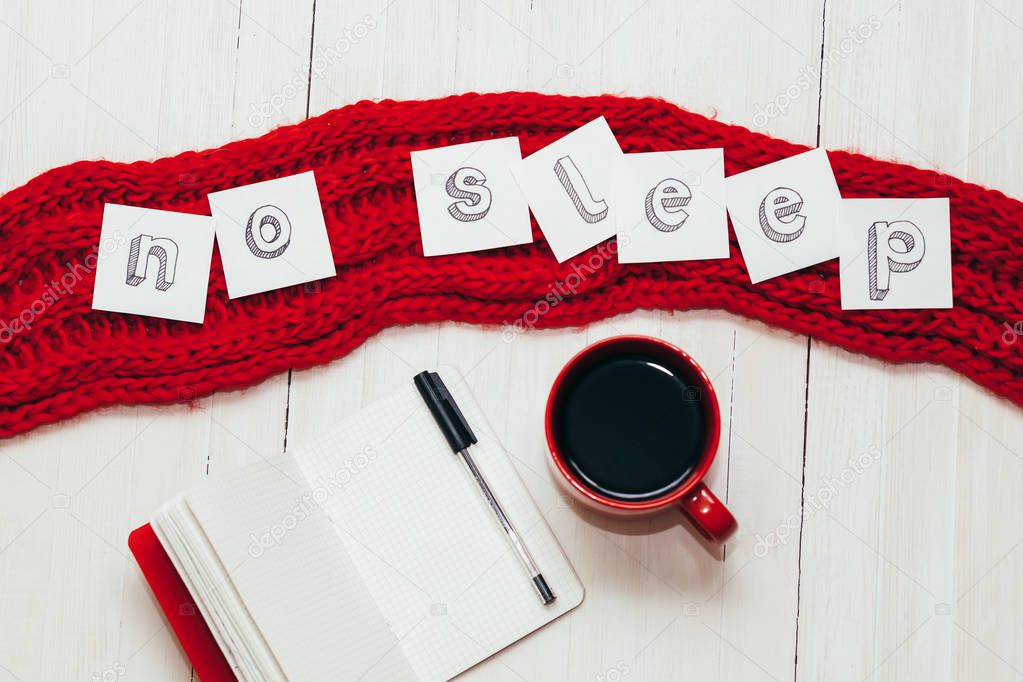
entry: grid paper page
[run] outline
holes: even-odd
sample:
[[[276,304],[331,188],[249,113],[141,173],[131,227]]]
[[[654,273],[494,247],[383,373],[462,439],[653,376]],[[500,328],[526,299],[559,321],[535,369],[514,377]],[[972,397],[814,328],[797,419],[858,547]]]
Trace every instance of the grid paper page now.
[[[414,679],[395,636],[381,614],[297,465],[290,457],[280,455],[232,472],[187,492],[185,499],[287,678],[293,682],[321,680],[359,680],[363,682]]]
[[[331,488],[322,503],[371,594],[398,637],[401,648],[420,681],[447,680],[580,604],[584,590],[563,552],[457,371],[445,367],[440,373],[480,441],[470,451],[558,598],[552,605],[544,607],[494,515],[459,457],[453,454],[409,377],[408,385],[356,414],[294,454],[313,490]]]

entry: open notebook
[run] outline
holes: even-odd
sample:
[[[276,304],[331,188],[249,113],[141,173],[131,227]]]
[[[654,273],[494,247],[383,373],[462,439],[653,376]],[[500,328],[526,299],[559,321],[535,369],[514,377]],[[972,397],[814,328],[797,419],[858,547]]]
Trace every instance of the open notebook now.
[[[440,372],[478,438],[473,455],[558,598],[545,607],[466,468],[450,449],[409,377],[407,386],[361,410],[304,447],[209,480],[162,506],[149,525],[133,533],[132,549],[199,674],[213,679],[317,681],[324,680],[447,680],[577,606],[583,599],[582,585],[460,376],[448,367]],[[223,660],[211,666],[199,635],[176,606],[170,583],[178,578],[192,600]]]

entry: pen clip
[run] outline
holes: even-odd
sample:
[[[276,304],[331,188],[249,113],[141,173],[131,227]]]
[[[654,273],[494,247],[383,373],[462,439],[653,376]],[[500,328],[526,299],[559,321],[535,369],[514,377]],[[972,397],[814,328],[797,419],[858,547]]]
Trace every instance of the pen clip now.
[[[414,377],[414,382],[419,392],[453,451],[458,452],[477,442],[477,438],[438,373],[434,372],[423,371]]]

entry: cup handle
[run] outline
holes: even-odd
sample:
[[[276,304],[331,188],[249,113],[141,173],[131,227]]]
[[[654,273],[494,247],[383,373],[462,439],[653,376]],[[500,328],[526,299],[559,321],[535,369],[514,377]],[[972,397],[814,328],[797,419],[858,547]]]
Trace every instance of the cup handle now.
[[[737,530],[738,525],[734,517],[725,506],[710,490],[702,481],[697,483],[695,487],[679,500],[679,505],[682,512],[690,520],[697,531],[707,539],[714,542],[723,543]]]

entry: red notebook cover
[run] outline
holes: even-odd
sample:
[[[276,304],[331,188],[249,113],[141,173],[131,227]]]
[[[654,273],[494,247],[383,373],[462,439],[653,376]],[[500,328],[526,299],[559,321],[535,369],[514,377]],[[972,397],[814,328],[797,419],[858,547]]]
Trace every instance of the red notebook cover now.
[[[150,525],[146,524],[132,532],[127,540],[129,548],[201,682],[237,682],[237,678],[217,643],[188,590]]]

